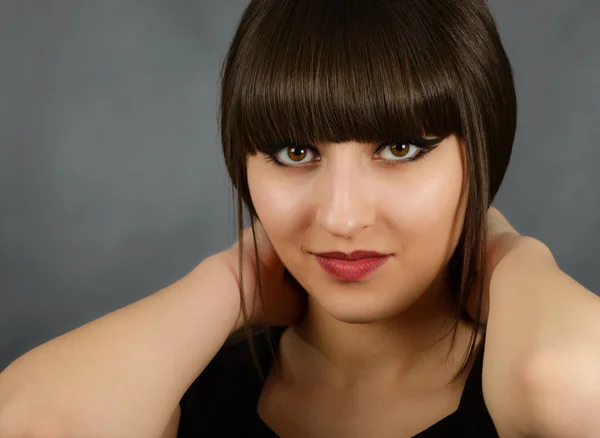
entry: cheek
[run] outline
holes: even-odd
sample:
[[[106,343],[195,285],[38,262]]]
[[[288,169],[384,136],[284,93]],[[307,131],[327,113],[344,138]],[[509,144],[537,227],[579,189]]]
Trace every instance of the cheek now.
[[[462,174],[458,173],[439,172],[436,176],[425,177],[414,180],[409,189],[399,195],[387,197],[396,201],[387,204],[387,216],[393,223],[392,227],[399,231],[399,237],[405,259],[425,262],[425,259],[448,259],[454,249],[459,237],[463,218],[463,209],[461,200],[462,182]]]
[[[269,174],[267,169],[259,168],[248,172],[248,182],[251,198],[257,213],[270,238],[278,240],[286,240],[301,228],[303,219],[302,214],[305,210],[307,200],[306,196],[311,195],[306,184],[292,184],[287,180],[279,178],[275,175]]]

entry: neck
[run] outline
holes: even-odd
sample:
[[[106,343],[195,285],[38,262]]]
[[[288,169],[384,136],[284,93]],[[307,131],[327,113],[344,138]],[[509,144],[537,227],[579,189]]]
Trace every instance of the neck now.
[[[406,310],[392,319],[362,324],[352,324],[336,320],[313,300],[309,299],[306,316],[302,323],[294,327],[288,346],[290,371],[297,377],[304,373],[314,381],[315,377],[344,387],[382,382],[414,379],[416,375],[426,376],[434,372],[439,373],[441,367],[456,369],[468,343],[469,328],[465,323],[459,325],[456,353],[448,356],[453,325],[453,308],[447,287],[434,285]]]

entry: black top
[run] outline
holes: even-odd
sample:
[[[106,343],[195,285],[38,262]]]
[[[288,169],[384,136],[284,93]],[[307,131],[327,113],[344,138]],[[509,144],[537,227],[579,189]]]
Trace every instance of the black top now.
[[[257,413],[257,404],[262,388],[262,384],[252,358],[247,341],[241,341],[223,347],[196,380],[188,389],[180,401],[181,416],[177,438],[216,437],[227,437],[274,438],[278,436],[261,420]],[[458,409],[413,438],[462,437],[485,438],[498,436],[483,399],[481,377],[482,379],[483,345],[477,354],[476,360],[467,378]],[[263,370],[269,370],[272,358],[267,339],[267,334],[263,332],[254,336],[254,344]],[[276,347],[285,328],[272,328]]]

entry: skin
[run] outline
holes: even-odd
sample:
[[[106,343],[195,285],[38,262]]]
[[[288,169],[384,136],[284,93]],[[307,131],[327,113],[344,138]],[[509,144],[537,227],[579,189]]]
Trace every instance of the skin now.
[[[374,157],[375,144],[317,144],[318,156],[297,168],[280,168],[257,155],[248,159],[248,180],[255,209],[279,257],[308,293],[308,313],[301,324],[284,333],[278,357],[282,372],[267,379],[258,407],[259,415],[282,436],[412,436],[455,410],[464,382],[448,388],[446,379],[456,370],[452,359],[445,368],[440,349],[428,348],[440,333],[438,322],[450,316],[443,271],[456,244],[464,216],[465,160],[461,143],[451,136],[423,159],[392,167]],[[487,322],[486,348],[483,365],[483,391],[486,404],[501,437],[596,436],[599,426],[596,410],[600,396],[598,372],[600,300],[558,268],[548,247],[536,239],[520,235],[495,208],[489,209],[483,317]],[[371,279],[354,284],[342,284],[321,271],[311,252],[368,249],[395,254]],[[463,354],[466,342],[457,342],[455,358]],[[458,337],[464,340],[469,328],[462,325]]]
[[[303,375],[331,382],[346,389],[369,385],[385,386],[415,378],[415,365],[419,363],[419,379],[428,380],[427,372],[439,372],[440,359],[447,350],[431,348],[449,328],[452,307],[449,300],[445,268],[458,242],[466,208],[466,179],[464,146],[456,136],[449,136],[423,158],[411,162],[397,156],[388,148],[376,152],[378,144],[356,142],[319,144],[303,157],[288,154],[289,148],[282,149],[277,155],[284,163],[294,167],[279,167],[261,153],[248,157],[247,170],[249,188],[259,219],[281,260],[308,293],[306,318],[282,339],[282,350],[303,360],[291,361],[296,377]],[[319,265],[313,253],[331,251],[351,252],[358,249],[373,250],[394,255],[371,276],[358,282],[342,282],[330,276]],[[465,347],[468,327],[461,324],[459,334]],[[458,359],[449,368],[457,371]],[[457,358],[465,351],[460,347]],[[430,369],[423,366],[423,362],[431,365]]]

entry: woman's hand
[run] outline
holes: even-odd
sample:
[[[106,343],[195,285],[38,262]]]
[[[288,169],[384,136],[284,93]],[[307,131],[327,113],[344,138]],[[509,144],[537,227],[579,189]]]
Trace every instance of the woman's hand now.
[[[262,298],[259,294],[256,266],[257,268],[256,254],[253,236],[252,227],[245,228],[243,232],[242,266],[244,297],[250,325],[258,327],[290,325],[299,322],[305,312],[306,292],[285,268],[273,247],[260,221],[254,221],[258,251],[258,264],[261,275]],[[240,242],[238,241],[231,248],[218,254],[226,263],[239,287],[239,268]],[[241,312],[236,327],[240,329],[243,325],[243,315]]]

